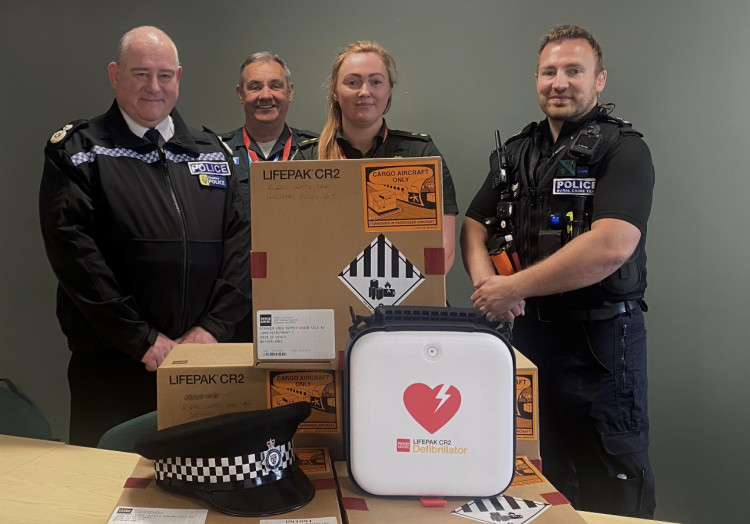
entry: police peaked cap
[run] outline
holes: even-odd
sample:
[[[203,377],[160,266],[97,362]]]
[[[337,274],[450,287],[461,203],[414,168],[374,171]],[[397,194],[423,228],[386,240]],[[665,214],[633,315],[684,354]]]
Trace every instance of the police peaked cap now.
[[[306,505],[314,496],[313,485],[299,467],[294,451],[292,440],[298,424],[310,415],[310,403],[298,402],[289,405],[263,410],[225,414],[164,429],[141,438],[135,444],[135,450],[146,458],[154,460],[156,484],[166,490],[201,499],[223,513],[240,516],[265,516],[288,512]]]

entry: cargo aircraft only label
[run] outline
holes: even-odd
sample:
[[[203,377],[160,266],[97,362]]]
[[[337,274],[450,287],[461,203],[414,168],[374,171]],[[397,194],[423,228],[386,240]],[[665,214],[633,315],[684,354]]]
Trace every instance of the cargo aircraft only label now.
[[[363,164],[362,169],[364,222],[366,231],[427,230],[439,230],[441,226],[440,202],[442,197],[439,184],[436,183],[436,176],[439,172],[437,162],[422,160],[417,164],[400,164],[385,165],[381,163]]]
[[[388,306],[398,305],[415,289],[425,281],[425,276],[381,233],[380,235],[344,268],[338,276],[341,281],[372,311],[379,305]]]

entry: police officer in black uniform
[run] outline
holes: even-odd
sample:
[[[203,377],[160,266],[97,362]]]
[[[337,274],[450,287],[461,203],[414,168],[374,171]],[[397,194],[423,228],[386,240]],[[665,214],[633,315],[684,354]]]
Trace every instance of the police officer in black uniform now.
[[[149,26],[132,29],[122,37],[116,61],[109,64],[109,77],[116,99],[105,115],[68,124],[52,135],[46,147],[39,201],[41,227],[48,259],[58,279],[57,314],[72,353],[68,369],[71,400],[70,443],[95,447],[103,433],[113,426],[156,409],[156,370],[176,344],[227,341],[235,324],[249,312],[249,225],[234,179],[229,158],[216,135],[188,127],[175,109],[181,72],[174,42],[159,29]]]
[[[488,319],[514,319],[514,345],[539,367],[540,441],[544,474],[578,509],[651,518],[655,507],[654,480],[648,455],[649,431],[647,408],[646,339],[643,296],[646,285],[646,227],[651,205],[654,173],[649,149],[630,124],[610,116],[611,107],[597,104],[606,79],[600,46],[589,32],[576,26],[558,26],[543,37],[539,52],[536,79],[540,106],[548,118],[525,128],[491,158],[492,171],[467,210],[461,237],[464,264],[477,290],[471,296],[474,306],[487,313]],[[510,263],[495,265],[488,255],[488,243],[494,256],[507,257]]]
[[[249,172],[251,163],[261,161],[279,161],[294,160],[297,156],[300,144],[317,141],[318,134],[309,131],[292,128],[286,122],[286,116],[294,94],[294,85],[291,81],[291,73],[285,62],[279,55],[266,51],[251,54],[241,66],[239,82],[236,88],[236,93],[245,113],[245,124],[241,127],[220,136],[228,147],[233,157],[236,175],[249,218]],[[240,323],[232,339],[233,342],[252,342],[252,331],[253,323],[250,315]]]

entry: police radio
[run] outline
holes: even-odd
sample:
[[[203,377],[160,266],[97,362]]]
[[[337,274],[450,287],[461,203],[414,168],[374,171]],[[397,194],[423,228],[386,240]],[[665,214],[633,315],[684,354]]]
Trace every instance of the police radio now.
[[[502,142],[499,130],[496,130],[495,135],[496,146],[490,157],[490,166],[492,174],[491,185],[494,190],[500,191],[500,201],[514,200],[518,199],[519,193],[519,183],[517,174],[511,172],[508,168],[509,164],[506,151]]]
[[[508,169],[509,164],[506,152],[501,139],[499,130],[496,130],[495,135],[496,146],[490,157],[490,166],[492,175],[491,182],[492,188],[500,192],[499,201],[495,216],[487,217],[483,222],[488,229],[494,230],[489,236],[487,246],[490,257],[498,274],[507,276],[522,269],[514,242],[514,229],[512,220],[515,202],[518,198],[520,193],[519,178],[517,174]]]

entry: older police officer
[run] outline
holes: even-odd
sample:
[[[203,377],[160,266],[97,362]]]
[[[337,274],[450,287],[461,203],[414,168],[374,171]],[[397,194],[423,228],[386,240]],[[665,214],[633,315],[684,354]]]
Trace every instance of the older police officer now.
[[[47,145],[39,201],[41,228],[48,257],[59,282],[57,313],[72,353],[68,370],[71,398],[70,443],[95,446],[106,429],[156,408],[155,371],[176,343],[212,343],[230,338],[237,322],[249,312],[249,271],[245,261],[249,255],[249,224],[232,174],[231,163],[217,137],[188,127],[174,108],[182,70],[173,41],[156,27],[138,27],[122,36],[116,60],[108,65],[109,80],[115,92],[115,101],[106,113],[93,119],[74,121],[53,134]]]

